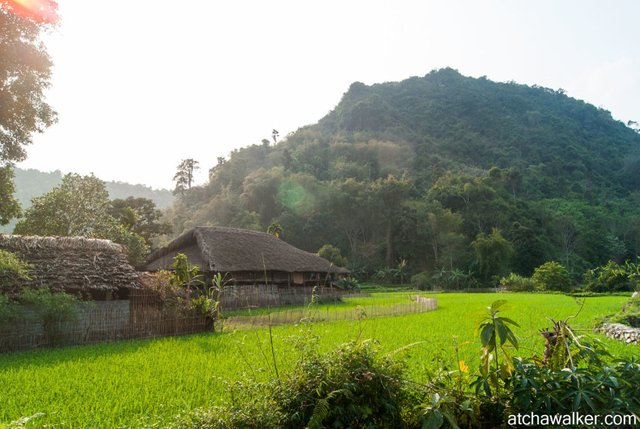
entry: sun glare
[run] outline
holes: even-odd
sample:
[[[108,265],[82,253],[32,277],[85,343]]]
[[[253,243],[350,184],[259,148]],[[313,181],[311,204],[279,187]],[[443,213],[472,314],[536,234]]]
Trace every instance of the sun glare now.
[[[57,6],[57,2],[52,0],[5,0],[0,2],[0,6],[5,6],[8,11],[18,16],[24,17],[38,22],[49,23],[54,23],[58,21]]]

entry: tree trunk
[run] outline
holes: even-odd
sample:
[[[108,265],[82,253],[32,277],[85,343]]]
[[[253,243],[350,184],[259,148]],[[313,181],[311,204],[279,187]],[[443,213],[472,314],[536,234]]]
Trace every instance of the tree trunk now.
[[[386,265],[390,267],[392,264],[393,257],[392,240],[392,223],[390,219],[387,225],[386,240]]]

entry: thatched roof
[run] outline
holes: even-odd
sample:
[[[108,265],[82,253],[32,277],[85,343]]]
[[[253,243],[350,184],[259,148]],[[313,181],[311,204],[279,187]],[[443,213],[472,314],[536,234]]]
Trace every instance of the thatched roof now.
[[[276,237],[266,233],[242,229],[222,227],[196,227],[177,238],[166,246],[154,252],[148,259],[149,263],[147,267],[151,271],[171,268],[172,258],[178,253],[186,253],[191,262],[200,265],[201,270],[215,272],[233,272],[250,271],[259,272],[266,271],[299,272],[348,273],[345,268],[334,266],[328,261],[315,254],[304,251],[295,247]]]
[[[0,249],[10,251],[32,266],[29,272],[31,280],[19,282],[22,287],[48,287],[54,290],[77,291],[88,292],[94,290],[114,290],[127,287],[138,287],[138,275],[134,269],[129,263],[123,247],[108,240],[96,239],[90,239],[82,237],[49,237],[6,235],[0,234]]]

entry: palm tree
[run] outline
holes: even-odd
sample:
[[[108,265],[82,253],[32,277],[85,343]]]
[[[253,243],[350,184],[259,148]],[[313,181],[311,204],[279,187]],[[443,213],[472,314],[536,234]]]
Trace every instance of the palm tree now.
[[[281,235],[284,231],[283,227],[278,223],[274,221],[268,227],[266,232],[276,237],[276,238],[280,238]]]

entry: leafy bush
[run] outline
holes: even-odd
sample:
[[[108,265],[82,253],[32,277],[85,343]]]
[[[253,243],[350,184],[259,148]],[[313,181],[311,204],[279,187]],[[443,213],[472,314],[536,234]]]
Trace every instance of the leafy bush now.
[[[327,260],[336,266],[343,267],[347,265],[347,260],[342,255],[340,249],[330,244],[325,244],[318,250],[317,255]]]
[[[186,255],[182,253],[178,253],[174,258],[174,261],[172,265],[174,269],[171,279],[172,284],[189,289],[192,287],[199,288],[203,286],[202,274],[199,267],[190,263]]]
[[[376,281],[384,283],[395,283],[400,280],[400,275],[397,269],[389,267],[384,267],[375,272],[373,277]]]
[[[358,281],[355,277],[349,276],[348,276],[341,279],[337,282],[338,286],[344,289],[345,290],[358,290],[360,289],[360,285]]]
[[[624,266],[622,266],[613,261],[609,261],[606,265],[589,270],[585,274],[585,284],[586,290],[594,292],[611,292],[632,291],[638,289],[638,265],[627,262]]]
[[[488,309],[487,315],[477,327],[481,343],[481,364],[475,374],[469,374],[469,367],[460,359],[456,345],[456,364],[453,371],[446,367],[430,372],[426,383],[416,384],[405,377],[403,365],[387,356],[379,356],[377,345],[370,341],[350,342],[323,356],[316,351],[315,343],[301,342],[301,354],[290,375],[259,383],[254,380],[245,380],[230,386],[230,400],[221,406],[193,411],[177,418],[174,428],[350,428],[392,428],[501,427],[518,425],[510,420],[517,414],[583,414],[640,415],[640,365],[633,359],[605,365],[606,351],[581,335],[576,335],[565,321],[554,322],[553,332],[543,331],[547,340],[544,359],[530,360],[511,356],[511,351],[519,345],[513,328],[519,327],[516,322],[499,314],[506,301],[496,301]]]
[[[29,274],[30,265],[19,258],[19,257],[12,253],[4,250],[0,250],[0,293],[15,292],[15,289],[19,289],[18,287],[21,281],[30,279]]]
[[[226,281],[225,276],[219,273],[213,276],[211,285],[207,285],[203,279],[204,277],[198,266],[190,263],[186,255],[179,253],[174,258],[173,271],[161,270],[157,272],[148,274],[143,277],[144,288],[156,293],[162,305],[160,311],[169,318],[181,318],[204,317],[213,330],[215,320],[222,316],[219,299],[223,291]]]
[[[431,275],[427,272],[422,272],[412,276],[410,281],[412,285],[414,285],[417,289],[422,290],[428,290],[431,286]]]
[[[506,288],[507,290],[515,292],[531,292],[535,290],[535,285],[532,279],[527,277],[523,277],[519,275],[514,273],[510,273],[509,276],[500,279],[500,287]]]
[[[127,250],[127,257],[131,265],[137,268],[143,268],[146,262],[146,258],[149,254],[149,247],[144,238],[135,232],[130,228],[113,221],[106,234],[107,238],[115,242],[126,246]]]
[[[509,381],[511,414],[521,413],[526,414],[533,412],[540,414],[568,414],[575,412],[582,414],[616,414],[621,415],[640,412],[640,365],[633,362],[619,362],[610,366],[589,366],[580,368],[555,370],[539,366],[527,360],[518,359],[515,364],[515,371]]]
[[[547,262],[535,269],[532,278],[531,278],[536,288],[540,290],[557,291],[568,291],[572,288],[571,284],[571,280],[568,272],[564,266],[557,262],[551,261],[552,262]]]
[[[6,295],[0,294],[0,332],[12,322],[18,318],[20,314],[19,310],[16,304],[9,299]]]
[[[360,282],[364,282],[368,281],[371,277],[373,272],[373,268],[368,261],[357,261],[349,260],[347,266],[351,276],[355,278]]]
[[[24,291],[20,299],[25,304],[32,306],[38,318],[42,324],[46,337],[50,345],[55,345],[59,344],[65,335],[64,328],[64,323],[76,321],[78,317],[78,300],[75,296],[61,292],[59,293],[53,293],[47,288],[31,289]]]
[[[403,366],[390,358],[379,356],[377,345],[370,341],[349,342],[330,353],[322,355],[316,352],[314,347],[306,347],[292,373],[286,378],[257,383],[253,380],[241,382],[231,387],[231,400],[223,406],[193,412],[178,418],[175,428],[299,428],[350,427],[367,428],[390,427],[406,427],[403,421],[404,407],[409,405],[408,394],[403,381]]]

